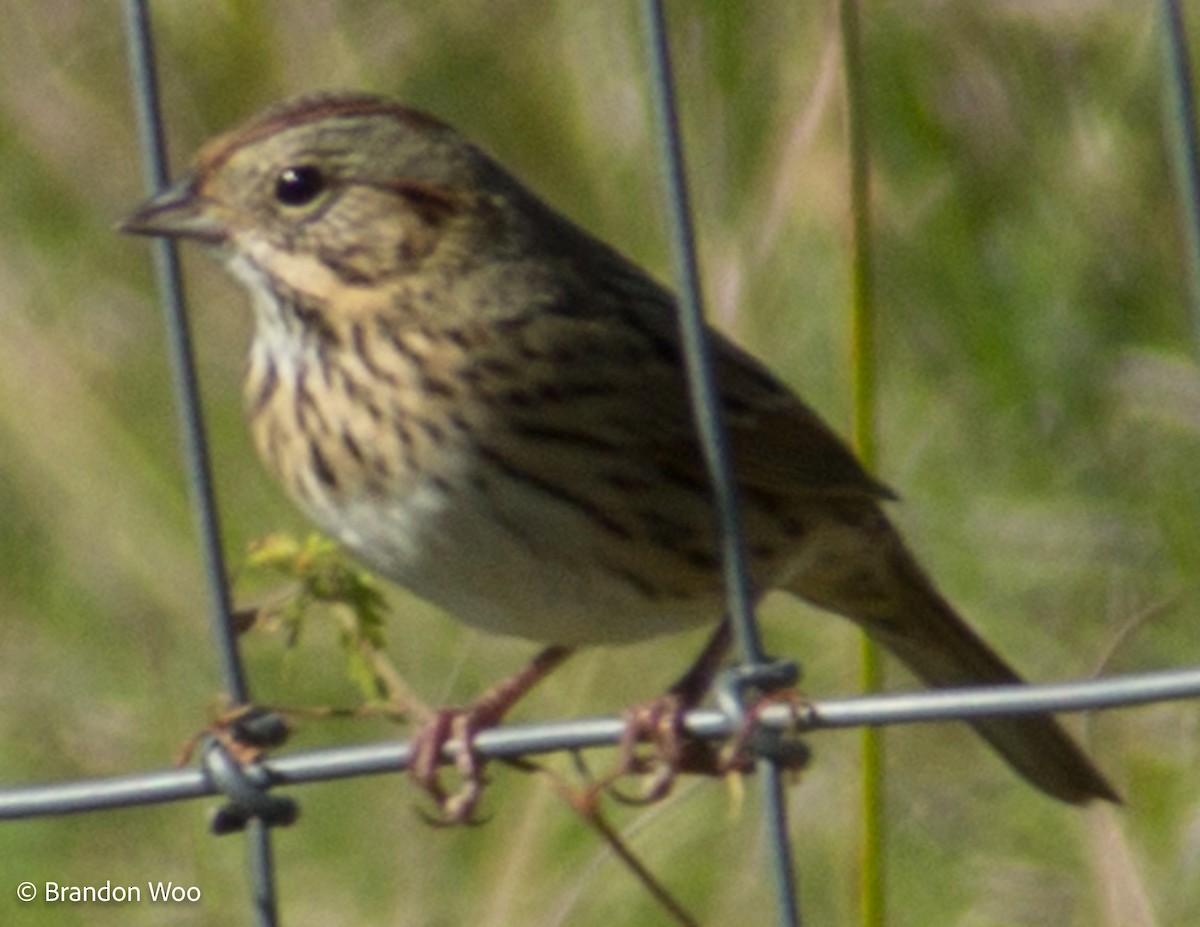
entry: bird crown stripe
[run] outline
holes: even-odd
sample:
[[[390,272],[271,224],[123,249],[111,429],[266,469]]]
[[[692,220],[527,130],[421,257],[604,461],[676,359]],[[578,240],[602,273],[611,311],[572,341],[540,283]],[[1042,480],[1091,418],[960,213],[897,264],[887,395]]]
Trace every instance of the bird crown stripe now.
[[[320,95],[297,99],[269,109],[254,120],[218,137],[201,151],[197,159],[198,182],[201,184],[231,158],[237,150],[284,130],[335,116],[349,118],[376,115],[389,115],[418,129],[447,129],[447,125],[434,117],[419,111],[400,106],[384,98],[370,95]]]

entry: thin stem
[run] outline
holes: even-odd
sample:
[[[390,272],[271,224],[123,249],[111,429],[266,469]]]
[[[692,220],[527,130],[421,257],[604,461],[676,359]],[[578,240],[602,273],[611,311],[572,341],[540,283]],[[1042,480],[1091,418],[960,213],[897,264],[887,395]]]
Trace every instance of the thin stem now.
[[[871,272],[870,227],[870,180],[866,122],[865,67],[858,0],[841,0],[839,9],[845,83],[848,144],[850,159],[851,255],[850,268],[851,364],[853,411],[852,436],[858,455],[869,469],[875,462],[875,316]],[[886,826],[884,795],[884,748],[882,731],[867,726],[862,733],[863,758],[860,899],[863,927],[882,927],[886,920],[886,877],[884,853]],[[883,682],[882,656],[874,643],[864,636],[862,640],[862,682],[865,692],[879,692]]]

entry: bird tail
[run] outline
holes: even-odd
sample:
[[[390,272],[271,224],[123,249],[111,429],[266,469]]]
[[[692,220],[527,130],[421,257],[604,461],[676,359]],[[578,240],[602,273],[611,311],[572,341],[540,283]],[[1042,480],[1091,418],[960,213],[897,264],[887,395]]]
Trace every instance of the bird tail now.
[[[831,549],[843,556],[823,556],[795,574],[787,586],[796,595],[854,620],[876,641],[891,652],[928,685],[939,688],[1024,684],[1016,672],[960,618],[950,604],[940,595],[904,546],[898,535],[879,514],[872,537],[864,539],[860,526],[836,539]],[[1050,715],[1035,714],[973,720],[968,722],[1012,768],[1041,791],[1066,802],[1080,804],[1096,799],[1120,802],[1119,795],[1062,726]]]

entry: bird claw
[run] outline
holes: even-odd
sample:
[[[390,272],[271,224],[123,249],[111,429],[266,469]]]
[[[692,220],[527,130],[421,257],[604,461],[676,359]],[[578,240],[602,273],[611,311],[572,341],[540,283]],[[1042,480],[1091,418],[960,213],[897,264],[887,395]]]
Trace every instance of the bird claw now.
[[[746,709],[734,735],[722,746],[688,735],[684,722],[691,705],[676,692],[671,691],[651,702],[634,707],[626,714],[626,726],[620,742],[620,759],[609,780],[608,791],[622,803],[637,805],[649,804],[667,797],[679,775],[690,774],[720,777],[735,773],[753,773],[756,756],[769,756],[786,769],[797,770],[805,766],[809,756],[808,748],[800,741],[782,732],[764,728],[758,723],[762,713],[772,706],[781,703],[791,706],[798,720],[805,702],[794,689],[768,693]],[[629,774],[649,774],[649,779],[637,794],[631,795],[615,788],[613,782]],[[649,751],[641,752],[637,749],[643,742],[652,745]]]
[[[411,777],[433,800],[437,809],[435,813],[419,812],[425,821],[433,826],[477,825],[485,822],[474,815],[485,784],[484,763],[474,748],[474,741],[479,732],[499,722],[484,706],[476,704],[465,707],[437,710],[414,737],[412,761],[409,768]],[[445,748],[455,744],[454,765],[462,782],[455,790],[448,790],[443,783],[441,769]]]
[[[610,779],[609,791],[622,803],[637,805],[649,804],[667,797],[680,773],[719,775],[718,753],[714,745],[690,736],[683,726],[687,711],[692,707],[678,692],[670,691],[653,701],[633,707],[626,713],[626,725],[619,745],[620,759]],[[617,779],[630,774],[649,775],[648,779],[637,794],[631,795],[614,788],[611,783]],[[649,752],[638,751],[641,743],[651,744]]]
[[[682,755],[684,734],[682,721],[685,710],[681,699],[675,693],[668,693],[651,702],[635,706],[626,713],[625,726],[619,746],[620,759],[610,779],[610,791],[622,803],[636,805],[652,803],[666,796],[672,787]],[[649,774],[650,778],[638,795],[629,795],[611,785],[616,779],[631,774]],[[648,756],[638,750],[639,744],[647,741],[653,745],[652,753]]]
[[[494,687],[468,706],[433,711],[427,721],[414,737],[410,774],[434,801],[438,810],[437,815],[422,815],[435,826],[484,823],[474,814],[485,784],[484,762],[474,748],[474,742],[479,733],[500,723],[513,705],[530,689],[570,655],[570,648],[553,644],[541,650],[526,667]],[[453,760],[462,782],[456,791],[450,792],[442,784],[440,769],[446,748],[456,742]]]
[[[790,687],[765,693],[746,709],[737,730],[722,752],[720,768],[723,773],[736,772],[748,773],[753,771],[757,756],[773,759],[782,769],[799,770],[806,766],[810,757],[810,750],[795,734],[802,726],[803,715],[808,702],[796,689]],[[758,722],[765,711],[777,704],[783,704],[789,709],[793,722],[787,730],[764,727]]]

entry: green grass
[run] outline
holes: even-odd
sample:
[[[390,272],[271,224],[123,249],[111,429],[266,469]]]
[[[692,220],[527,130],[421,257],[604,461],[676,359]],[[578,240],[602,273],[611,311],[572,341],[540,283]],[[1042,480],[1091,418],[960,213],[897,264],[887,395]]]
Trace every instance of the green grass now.
[[[894,512],[947,593],[1033,679],[1195,664],[1200,593],[1200,377],[1189,332],[1180,212],[1172,182],[1156,12],[1152,2],[992,3],[914,1],[863,6],[875,235],[877,470],[905,499]],[[117,5],[73,0],[44,5],[1,0],[0,56],[0,783],[15,784],[160,768],[205,718],[219,686],[185,493],[162,335],[145,246],[109,229],[143,195]],[[642,57],[636,4],[465,0],[456,3],[212,2],[155,4],[172,153],[178,161],[230,121],[286,93],[329,86],[381,90],[454,121],[566,212],[664,276],[668,265]],[[849,434],[849,169],[833,3],[669,3],[710,312]],[[1197,710],[1166,705],[1097,715],[1085,727],[1096,756],[1128,798],[1123,810],[1080,813],[1034,795],[957,728],[906,728],[887,735],[890,925],[1185,925],[1200,918],[1195,862]],[[303,925],[656,924],[666,919],[543,782],[497,767],[486,828],[430,832],[412,811],[417,795],[397,776],[296,789],[304,817],[277,840],[284,923]],[[0,825],[0,923],[203,924],[247,921],[241,842],[206,836],[204,803]],[[704,924],[772,922],[754,787],[740,806],[720,783],[699,782],[657,809],[611,809],[634,849]],[[243,429],[237,385],[249,325],[243,297],[207,259],[185,258],[230,559],[264,533],[307,528],[260,470]],[[856,924],[858,736],[826,732],[811,738],[816,760],[789,794],[806,922]],[[395,664],[431,700],[462,700],[523,662],[530,647],[475,635],[397,591],[385,633]],[[522,707],[520,720],[614,712],[668,684],[701,641],[697,635],[584,655]],[[858,639],[847,625],[773,598],[762,609],[768,647],[801,660],[813,696],[848,694],[858,687]],[[251,682],[263,700],[348,704],[358,694],[340,667],[335,633],[316,627],[291,654],[270,638],[247,641]],[[24,878],[82,884],[169,879],[201,887],[202,907],[18,905],[13,888]],[[296,746],[400,736],[388,724],[306,725]]]

